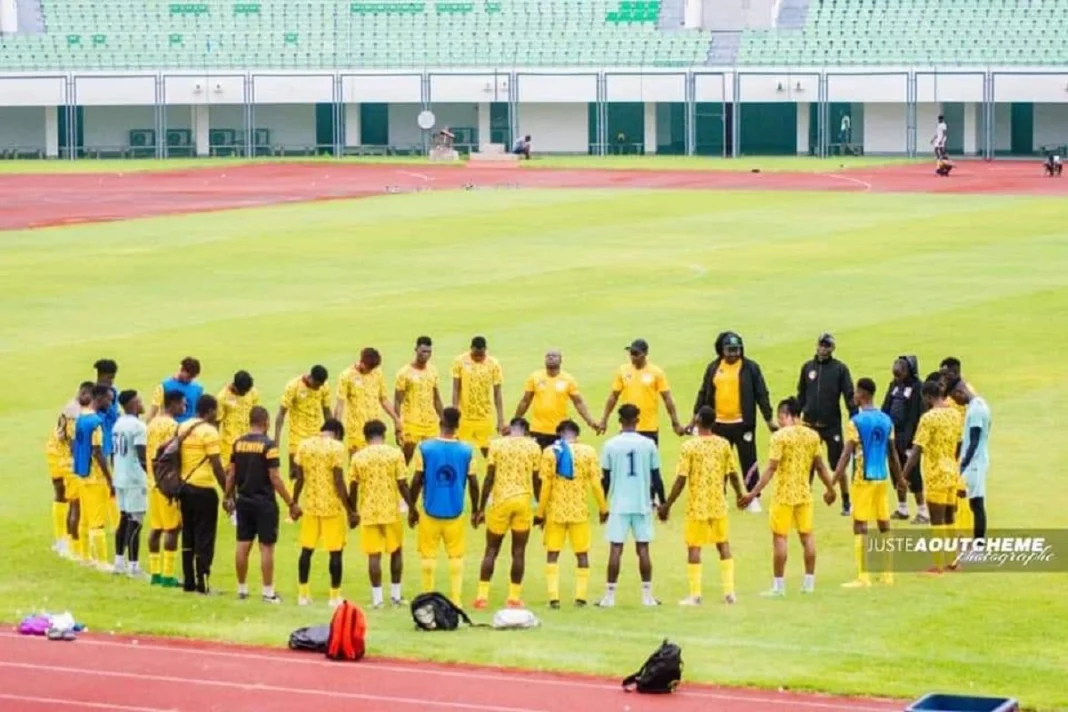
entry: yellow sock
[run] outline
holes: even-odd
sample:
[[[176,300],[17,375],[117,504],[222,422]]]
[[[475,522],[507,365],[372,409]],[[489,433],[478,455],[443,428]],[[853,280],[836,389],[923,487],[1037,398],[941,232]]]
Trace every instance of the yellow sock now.
[[[489,600],[489,595],[490,587],[491,583],[488,581],[483,581],[479,580],[478,589],[476,598],[480,600]]]
[[[311,599],[310,590],[310,584],[298,584],[298,596],[307,599]]]
[[[701,563],[687,563],[687,578],[689,589],[689,596],[693,598],[697,598],[701,597],[702,584],[702,567]]]
[[[509,583],[508,594],[508,601],[521,601],[521,595],[522,584]]]
[[[422,592],[433,592],[435,584],[436,559],[422,559],[420,564],[421,576]]]
[[[94,529],[89,532],[88,538],[89,542],[90,556],[92,560],[98,563],[107,563],[107,541],[105,529]]]
[[[67,536],[67,522],[68,504],[65,502],[52,502],[52,519],[54,539],[57,542],[63,541]]]
[[[854,539],[854,553],[858,576],[858,580],[866,582],[870,581],[870,576],[865,565],[865,547],[866,535],[862,534],[855,534]]]
[[[329,590],[329,600],[334,601],[341,600],[341,588],[335,588],[331,587]]]
[[[588,600],[587,596],[590,573],[589,567],[583,568],[576,568],[575,599],[584,601]]]
[[[449,559],[450,597],[455,605],[462,608],[463,560],[462,558]]]
[[[108,523],[109,527],[111,531],[117,530],[121,517],[116,497],[110,497],[108,505]]]
[[[80,558],[85,559],[89,559],[89,538],[88,521],[83,513],[80,517],[78,526],[79,542],[79,548]]]
[[[880,580],[885,584],[892,585],[894,581],[893,554],[889,547],[885,547],[889,550],[883,553],[883,573]]]
[[[548,597],[549,601],[559,601],[560,597],[560,586],[559,563],[551,563],[546,565],[545,574]]]
[[[176,578],[176,564],[177,552],[175,551],[164,550],[162,553],[162,561],[161,574],[163,578]]]
[[[87,534],[80,534],[78,539],[72,541],[72,550],[76,560],[83,560],[87,558],[88,554],[88,549]]]
[[[161,554],[157,553],[149,553],[148,558],[148,568],[149,574],[153,576],[160,575],[162,571],[161,562]]]
[[[719,566],[722,589],[724,596],[733,595],[735,592],[735,571],[733,558],[719,561]]]

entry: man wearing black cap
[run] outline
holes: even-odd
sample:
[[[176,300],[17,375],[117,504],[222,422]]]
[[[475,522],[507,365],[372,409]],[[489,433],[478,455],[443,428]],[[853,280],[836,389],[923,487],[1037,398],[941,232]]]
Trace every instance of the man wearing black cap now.
[[[599,424],[603,432],[607,427],[607,423],[618,402],[638,406],[640,413],[637,432],[658,444],[659,424],[658,397],[663,399],[675,433],[681,435],[686,431],[679,421],[676,408],[665,372],[648,360],[649,344],[643,339],[635,339],[626,349],[630,355],[630,362],[621,366],[614,377],[610,393],[605,406],[604,414]]]
[[[759,477],[755,436],[756,412],[758,407],[770,431],[774,432],[778,427],[773,420],[768,390],[759,365],[754,361],[745,357],[743,340],[736,332],[727,331],[718,335],[715,344],[717,356],[707,367],[694,403],[694,418],[703,406],[711,406],[715,411],[715,424],[711,432],[728,440],[737,452],[741,469],[745,474],[747,489],[751,489]],[[759,501],[754,499],[748,509],[752,512],[760,512]]]
[[[802,365],[797,388],[797,398],[802,409],[803,422],[817,432],[827,448],[828,461],[837,463],[841,456],[843,448],[841,411],[840,400],[844,400],[850,416],[856,415],[858,409],[854,401],[854,386],[848,366],[832,357],[836,344],[834,337],[827,332],[818,337],[816,356]],[[849,516],[851,512],[848,479],[843,477],[839,481],[842,498],[842,516]]]

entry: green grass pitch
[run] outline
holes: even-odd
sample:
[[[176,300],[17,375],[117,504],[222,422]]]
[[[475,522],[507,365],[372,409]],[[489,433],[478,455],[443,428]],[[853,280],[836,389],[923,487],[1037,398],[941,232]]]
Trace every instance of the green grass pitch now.
[[[1068,442],[1056,435],[1068,403],[1065,316],[1068,311],[1068,208],[1064,201],[986,196],[567,191],[562,190],[418,194],[0,234],[0,370],[4,384],[0,401],[0,528],[6,569],[0,577],[0,619],[12,621],[34,609],[70,609],[93,630],[163,634],[281,645],[294,627],[326,621],[326,555],[313,561],[314,608],[296,608],[296,526],[284,524],[277,561],[282,607],[161,591],[70,565],[48,553],[50,488],[42,450],[54,414],[99,356],[120,361],[119,386],[147,391],[190,353],[204,362],[203,383],[214,394],[238,368],[249,368],[272,411],[285,381],[320,361],[336,376],[366,344],[382,349],[390,376],[409,357],[415,336],[426,332],[435,338],[435,361],[442,371],[474,334],[484,334],[505,368],[507,409],[515,407],[524,377],[557,345],[595,413],[599,413],[626,343],[638,336],[651,341],[651,359],[666,369],[679,402],[687,411],[717,332],[730,327],[745,335],[749,355],[762,364],[775,400],[789,394],[819,332],[832,330],[855,377],[870,375],[883,387],[896,354],[918,353],[923,373],[954,354],[995,412],[989,506],[991,527],[1068,527],[1063,478]],[[731,684],[915,697],[932,690],[1012,695],[1039,709],[1067,708],[1068,616],[1063,575],[954,575],[935,580],[903,574],[894,588],[839,589],[853,574],[850,521],[819,505],[817,594],[800,597],[801,550],[792,540],[785,601],[757,597],[770,583],[770,538],[765,515],[731,514],[739,604],[717,605],[718,577],[711,549],[705,557],[706,606],[682,610],[673,604],[686,593],[680,507],[653,546],[658,611],[639,608],[636,562],[627,551],[616,611],[544,609],[543,557],[538,534],[529,550],[525,599],[544,618],[541,630],[515,635],[475,632],[430,637],[414,633],[407,611],[370,611],[372,654],[620,675],[630,672],[664,635],[683,645],[689,679]],[[233,527],[223,518],[213,584],[233,592]],[[356,601],[369,600],[364,560],[350,539],[344,591]],[[483,534],[469,532],[466,597],[473,598]],[[602,592],[605,547],[598,534],[592,557],[591,597]],[[414,594],[419,579],[413,533],[408,534],[406,594]],[[665,470],[673,474],[679,439],[663,436]],[[508,559],[501,558],[492,596],[502,604]],[[572,588],[573,557],[562,557],[562,591]],[[760,431],[761,462],[768,433]]]

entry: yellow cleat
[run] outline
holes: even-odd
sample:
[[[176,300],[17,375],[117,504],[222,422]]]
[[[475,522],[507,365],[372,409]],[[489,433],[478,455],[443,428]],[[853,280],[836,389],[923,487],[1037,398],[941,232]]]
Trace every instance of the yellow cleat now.
[[[841,584],[841,588],[848,588],[852,589],[859,588],[866,588],[871,586],[871,581],[867,578],[858,578],[858,579]]]

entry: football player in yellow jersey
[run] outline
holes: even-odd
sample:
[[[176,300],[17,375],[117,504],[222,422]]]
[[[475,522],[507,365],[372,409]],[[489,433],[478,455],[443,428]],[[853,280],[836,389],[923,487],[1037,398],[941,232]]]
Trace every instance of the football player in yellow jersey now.
[[[403,558],[400,554],[403,540],[403,529],[400,516],[400,502],[412,506],[406,478],[406,464],[401,450],[385,443],[386,427],[382,421],[373,418],[363,425],[363,437],[367,445],[352,456],[349,468],[350,489],[349,494],[350,505],[357,511],[362,547],[368,558],[368,568],[372,591],[372,606],[379,609],[384,603],[381,562],[382,554],[387,552],[391,557],[391,603],[395,608],[404,605],[401,587]]]
[[[480,571],[480,580],[474,607],[479,610],[488,607],[489,591],[496,560],[505,535],[510,531],[512,562],[507,602],[509,608],[522,608],[521,593],[522,582],[525,572],[525,554],[533,518],[531,502],[541,494],[538,476],[542,451],[536,442],[529,437],[529,425],[524,418],[514,418],[510,423],[508,436],[491,442],[487,459],[487,473],[482,489],[479,510],[472,515],[475,525],[484,521],[487,527],[485,552]]]
[[[945,390],[949,384],[963,381],[961,373],[961,360],[953,356],[943,359],[940,365],[941,380],[944,390],[946,404],[958,411],[961,417],[962,425],[962,439],[966,407],[956,402],[950,395],[949,391]],[[958,481],[958,497],[955,503],[955,526],[961,536],[971,536],[974,529],[974,517],[968,501],[966,487],[962,476]],[[971,383],[967,383],[966,388],[973,396],[978,395]],[[952,570],[956,570],[958,566],[954,563],[948,567]]]
[[[246,371],[242,370],[235,373],[231,384],[223,388],[217,395],[218,407],[218,426],[220,437],[220,458],[224,465],[229,464],[234,442],[250,430],[249,419],[252,408],[260,403],[258,390],[254,387],[253,377]]]
[[[659,444],[659,416],[658,399],[662,398],[671,421],[672,428],[677,435],[683,435],[686,429],[680,422],[667,378],[662,369],[648,361],[649,344],[643,339],[636,339],[626,349],[630,356],[630,363],[622,365],[616,373],[599,427],[602,432],[607,429],[607,422],[619,402],[638,406],[640,413],[638,432]]]
[[[307,606],[311,601],[309,581],[312,555],[321,541],[329,556],[330,590],[329,605],[335,609],[342,601],[340,592],[343,570],[343,550],[346,542],[347,530],[357,526],[358,517],[351,505],[345,482],[347,451],[343,443],[345,430],[339,420],[326,418],[319,435],[307,438],[300,444],[295,455],[295,481],[293,498],[303,512],[300,535],[301,551],[298,564],[299,585],[298,605]],[[306,494],[305,501],[300,503],[301,494]]]
[[[702,603],[702,546],[716,545],[720,558],[720,571],[724,602],[732,605],[736,600],[734,585],[734,564],[729,543],[728,507],[725,495],[725,482],[729,480],[738,501],[743,495],[741,480],[736,470],[729,441],[712,433],[716,420],[715,410],[710,406],[703,406],[696,415],[697,437],[686,442],[682,446],[674,486],[666,502],[661,505],[659,513],[661,521],[668,521],[671,508],[688,484],[689,492],[685,526],[685,541],[688,553],[688,567],[689,595],[680,601],[680,605],[691,607]]]
[[[560,606],[559,575],[559,554],[568,540],[576,557],[576,576],[574,600],[576,607],[587,606],[589,563],[588,553],[592,539],[587,493],[592,492],[597,505],[601,524],[607,521],[609,512],[601,480],[600,462],[596,451],[592,446],[577,442],[581,430],[574,421],[566,420],[557,426],[557,442],[544,450],[539,470],[542,487],[534,523],[544,529],[544,544],[547,551],[546,580],[550,607],[558,610]]]
[[[373,420],[378,420],[380,411],[384,411],[392,418],[398,445],[401,441],[402,431],[400,420],[388,397],[381,366],[381,355],[375,348],[363,348],[358,363],[343,370],[339,378],[334,416],[343,423],[346,433],[346,442],[350,455],[365,446],[364,425]]]
[[[739,508],[746,508],[777,474],[776,487],[770,512],[770,526],[773,537],[773,587],[762,595],[776,597],[785,596],[784,572],[787,559],[787,537],[791,528],[797,529],[804,551],[805,574],[801,593],[813,593],[815,584],[816,549],[813,534],[813,515],[812,496],[809,477],[814,467],[826,489],[823,499],[826,504],[832,505],[836,498],[833,482],[822,457],[822,442],[817,432],[802,424],[800,403],[792,397],[780,402],[778,406],[779,429],[774,432],[769,443],[769,462],[759,481],[753,489],[739,500]]]
[[[287,414],[289,415],[288,442],[290,477],[294,479],[295,454],[305,439],[317,436],[325,420],[331,417],[329,403],[328,372],[323,365],[314,365],[306,375],[292,379],[284,389],[275,424],[274,441],[279,444]]]
[[[186,399],[181,391],[171,391],[164,394],[161,413],[149,423],[146,435],[146,468],[149,487],[148,516],[148,539],[150,584],[175,589],[179,586],[176,574],[176,564],[179,532],[182,524],[180,509],[177,501],[164,496],[157,488],[153,470],[153,461],[161,447],[175,436],[178,426],[177,418],[186,412]]]
[[[429,362],[432,355],[432,339],[427,336],[419,336],[416,341],[414,360],[398,372],[395,383],[394,410],[400,417],[403,431],[402,446],[406,461],[410,463],[417,445],[438,435],[439,422],[443,409],[439,388],[437,369]]]
[[[72,478],[72,455],[71,446],[74,435],[74,424],[81,411],[80,399],[84,398],[88,402],[91,398],[92,382],[86,381],[81,384],[74,398],[63,407],[51,429],[46,444],[46,459],[53,489],[52,517],[54,541],[52,549],[63,558],[69,556],[70,552],[71,535],[68,522],[70,507],[66,486],[68,479]],[[72,487],[71,495],[75,493],[76,487]]]
[[[469,352],[457,356],[452,363],[452,406],[460,410],[462,415],[458,438],[479,448],[483,456],[487,456],[492,435],[498,433],[505,434],[502,387],[503,377],[499,362],[487,353],[487,343],[485,337],[477,336],[472,339]],[[495,409],[497,421],[491,421],[491,413]]]
[[[913,447],[904,468],[904,474],[906,478],[922,459],[922,471],[927,502],[929,508],[932,527],[939,537],[954,527],[954,511],[958,495],[960,473],[957,457],[957,452],[963,428],[961,415],[956,409],[946,405],[942,383],[932,380],[923,383],[922,394],[928,409],[921,417],[913,441]],[[929,572],[935,574],[941,573],[946,565],[943,551],[934,552],[934,565]]]
[[[525,382],[523,395],[516,409],[515,418],[522,418],[531,409],[531,434],[540,447],[544,449],[555,442],[557,426],[568,418],[568,403],[573,403],[584,421],[598,434],[604,432],[590,414],[586,405],[580,394],[577,381],[567,372],[562,369],[562,353],[557,349],[551,349],[545,355],[544,368],[532,373]]]

